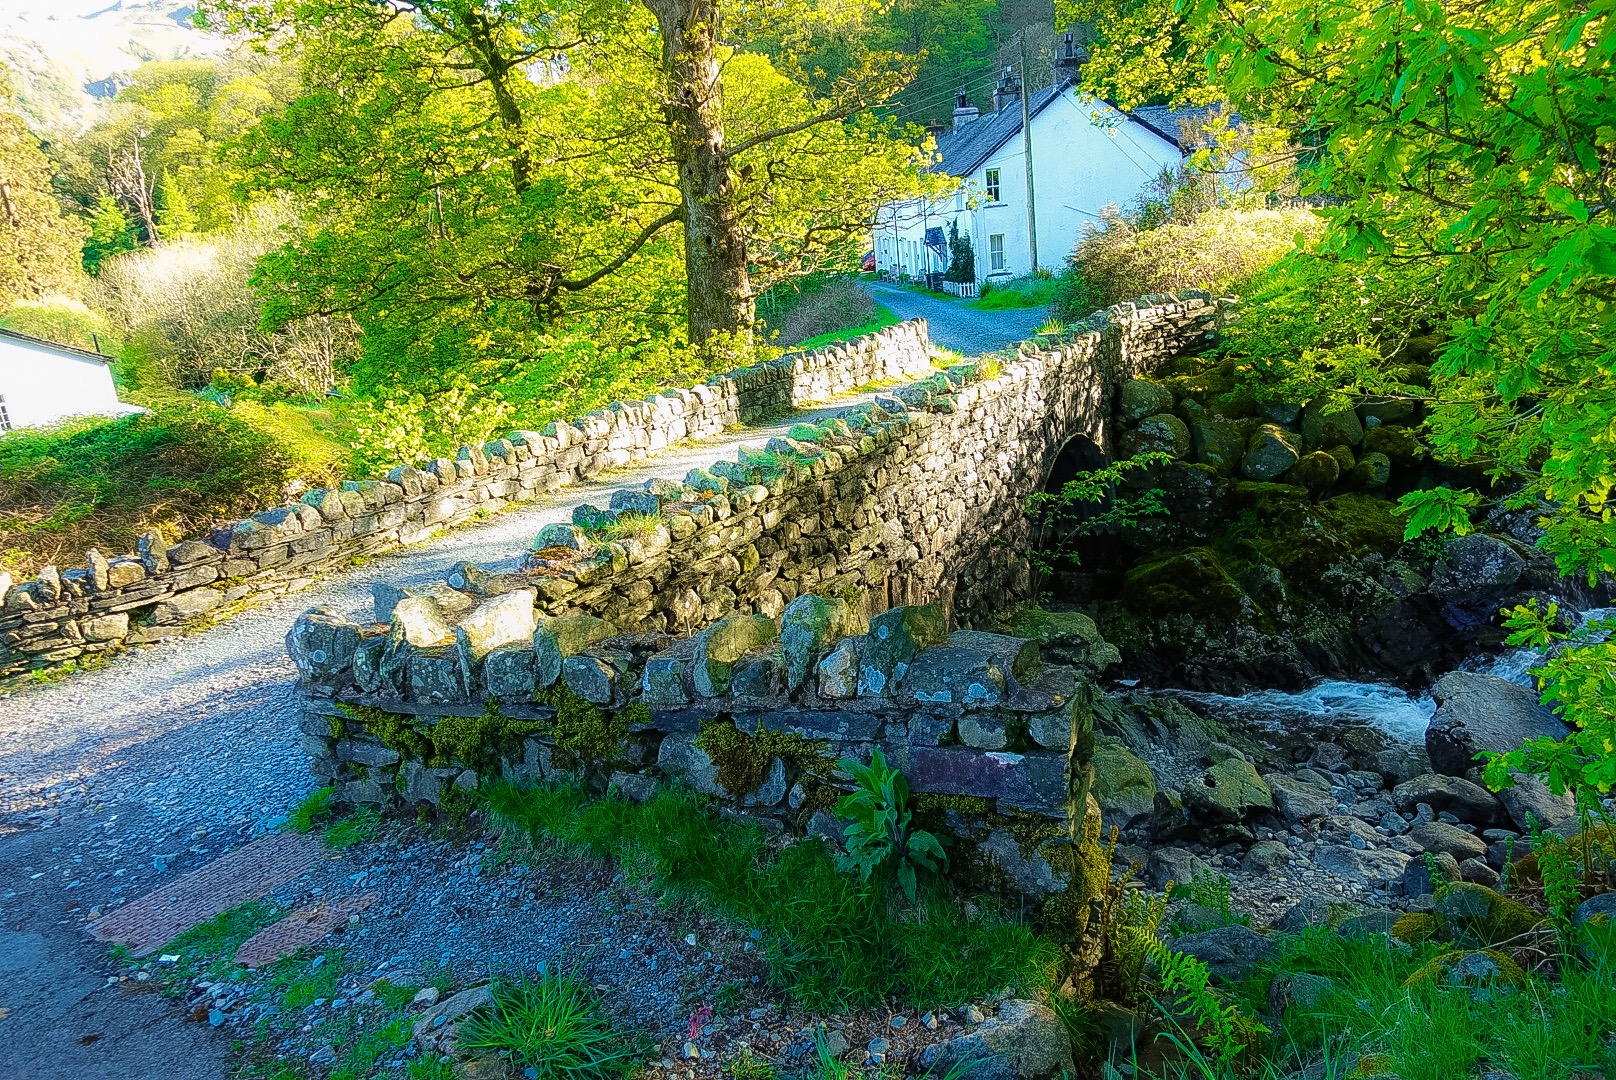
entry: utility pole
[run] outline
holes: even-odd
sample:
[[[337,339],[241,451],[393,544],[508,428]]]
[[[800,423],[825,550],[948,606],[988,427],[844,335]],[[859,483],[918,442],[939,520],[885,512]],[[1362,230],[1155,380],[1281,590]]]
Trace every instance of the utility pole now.
[[[1028,237],[1031,269],[1036,272],[1039,267],[1037,248],[1034,173],[1029,103],[1031,88],[1028,73],[1026,31],[1020,33],[1021,104],[1027,200]]]

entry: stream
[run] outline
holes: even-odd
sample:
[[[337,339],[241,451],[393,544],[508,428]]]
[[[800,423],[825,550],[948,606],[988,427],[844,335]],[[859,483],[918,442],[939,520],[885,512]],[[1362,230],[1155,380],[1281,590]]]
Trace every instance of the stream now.
[[[1389,744],[1423,745],[1426,728],[1437,707],[1429,692],[1413,695],[1390,683],[1325,680],[1299,691],[1260,690],[1237,696],[1169,689],[1149,690],[1150,694],[1184,701],[1211,718],[1226,724],[1237,722],[1292,736],[1313,734],[1323,739],[1356,729],[1374,733]],[[1529,671],[1543,660],[1543,652],[1523,647],[1498,654],[1475,656],[1460,664],[1458,669],[1496,677],[1525,686],[1534,685]],[[1580,615],[1579,630],[1593,621],[1616,618],[1616,606],[1586,610]]]

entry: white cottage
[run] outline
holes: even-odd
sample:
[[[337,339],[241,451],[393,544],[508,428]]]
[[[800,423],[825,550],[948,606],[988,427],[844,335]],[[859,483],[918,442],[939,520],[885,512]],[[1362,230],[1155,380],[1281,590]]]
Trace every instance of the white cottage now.
[[[1056,83],[1032,94],[1027,103],[1031,133],[1036,231],[1036,264],[1029,226],[1028,185],[1019,78],[1007,69],[994,92],[994,111],[984,116],[960,94],[952,130],[937,138],[937,169],[961,181],[951,196],[886,204],[878,209],[873,239],[876,269],[894,277],[917,279],[945,270],[949,264],[948,233],[951,224],[971,238],[977,281],[1004,280],[1028,274],[1035,266],[1057,271],[1087,224],[1097,224],[1105,207],[1130,205],[1163,170],[1180,165],[1186,154],[1179,127],[1193,112],[1151,108],[1124,112],[1077,89],[1077,72],[1083,56],[1068,40],[1056,66]]]
[[[83,415],[122,416],[140,409],[122,402],[118,398],[109,365],[110,358],[99,353],[63,345],[7,329],[0,329],[0,432],[52,424],[67,417]]]

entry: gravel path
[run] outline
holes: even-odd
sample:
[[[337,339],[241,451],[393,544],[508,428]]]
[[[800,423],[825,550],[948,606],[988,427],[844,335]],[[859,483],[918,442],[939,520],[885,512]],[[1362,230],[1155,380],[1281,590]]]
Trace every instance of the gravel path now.
[[[283,637],[298,612],[325,603],[354,614],[369,609],[371,583],[440,581],[462,559],[490,567],[511,567],[542,524],[569,519],[574,507],[618,486],[655,477],[681,479],[685,473],[785,432],[792,423],[832,416],[872,396],[866,394],[666,453],[602,482],[577,486],[474,526],[331,576],[300,593],[267,601],[203,632],[120,655],[105,667],[51,684],[26,687],[0,697],[0,1038],[27,1054],[0,1053],[0,1080],[28,1077],[217,1078],[227,1069],[226,1040],[179,1021],[177,1010],[134,984],[103,984],[98,972],[106,951],[85,939],[81,926],[111,902],[136,898],[275,826],[314,786],[296,724],[299,704]],[[416,871],[415,884],[427,895],[452,888],[452,876]]]
[[[934,343],[969,356],[997,350],[1030,337],[1036,329],[1051,317],[1048,308],[1029,308],[988,311],[977,309],[962,301],[939,298],[882,282],[862,280],[861,285],[876,302],[891,309],[901,320],[924,316],[928,321],[929,336]]]

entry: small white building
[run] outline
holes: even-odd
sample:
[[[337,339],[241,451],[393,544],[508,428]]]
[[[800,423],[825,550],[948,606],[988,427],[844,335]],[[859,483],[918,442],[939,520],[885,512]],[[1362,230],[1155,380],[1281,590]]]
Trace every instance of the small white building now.
[[[141,409],[119,401],[109,365],[110,358],[99,353],[63,345],[11,330],[0,329],[0,432],[52,424],[66,418],[83,415],[123,416]]]
[[[1028,184],[1019,79],[1007,69],[994,92],[994,111],[983,115],[960,94],[952,129],[937,138],[938,170],[961,181],[950,196],[890,203],[878,208],[873,236],[876,269],[890,276],[918,280],[949,266],[949,226],[970,237],[977,281],[1004,280],[1028,274],[1035,267],[1028,212]],[[1026,104],[1030,119],[1036,227],[1036,266],[1057,272],[1087,225],[1098,224],[1107,206],[1127,207],[1166,169],[1177,167],[1186,156],[1180,122],[1202,111],[1153,108],[1124,112],[1077,89],[1081,50],[1074,51],[1068,37],[1065,54],[1057,59],[1055,84],[1033,93]]]

